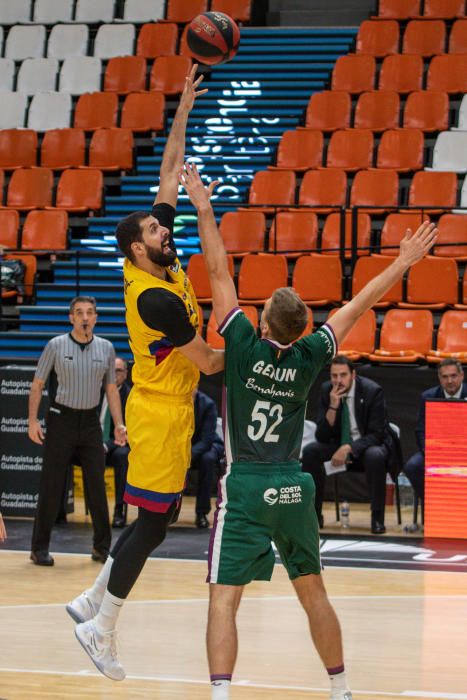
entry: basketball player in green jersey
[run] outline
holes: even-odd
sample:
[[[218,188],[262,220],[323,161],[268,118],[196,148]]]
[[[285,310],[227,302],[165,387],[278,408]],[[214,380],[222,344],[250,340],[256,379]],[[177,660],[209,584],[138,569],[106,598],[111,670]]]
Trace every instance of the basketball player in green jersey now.
[[[298,457],[301,443],[307,398],[312,384],[322,367],[331,360],[341,342],[361,315],[375,304],[410,267],[427,253],[436,240],[437,230],[427,221],[413,235],[409,230],[401,243],[399,255],[389,267],[372,281],[317,331],[298,340],[307,324],[307,308],[292,288],[277,289],[266,303],[261,320],[261,340],[239,307],[234,283],[229,273],[223,241],[218,231],[210,200],[216,182],[205,188],[194,165],[186,164],[180,179],[197,211],[200,238],[212,289],[213,309],[225,341],[226,431],[225,439],[227,470],[220,482],[219,497],[209,551],[210,602],[207,636],[208,658],[210,667],[212,700],[229,700],[231,679],[237,652],[236,614],[244,586],[253,580],[270,580],[275,560],[272,541],[276,546],[308,619],[312,638],[330,677],[332,700],[352,700],[344,669],[340,624],[327,596],[321,575],[318,522],[314,507],[314,483],[309,474],[302,472]]]

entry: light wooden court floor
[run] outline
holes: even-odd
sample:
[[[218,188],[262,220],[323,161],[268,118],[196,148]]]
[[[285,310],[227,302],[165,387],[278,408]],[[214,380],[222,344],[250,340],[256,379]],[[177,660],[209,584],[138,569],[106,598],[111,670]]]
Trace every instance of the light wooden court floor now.
[[[73,636],[74,624],[64,610],[64,604],[92,582],[98,568],[87,555],[56,555],[56,566],[52,569],[32,567],[24,553],[0,551],[0,700],[210,700],[204,639],[207,605],[206,564],[198,561],[150,560],[122,612],[119,627],[119,655],[129,677],[118,684],[100,676]],[[467,648],[467,573],[458,573],[330,567],[324,573],[327,587],[343,626],[347,665],[355,700],[381,700],[393,698],[425,700],[467,700],[466,652]],[[240,650],[231,700],[325,700],[329,697],[327,678],[309,638],[307,625],[282,567],[277,565],[272,582],[252,584],[246,590],[239,615]]]

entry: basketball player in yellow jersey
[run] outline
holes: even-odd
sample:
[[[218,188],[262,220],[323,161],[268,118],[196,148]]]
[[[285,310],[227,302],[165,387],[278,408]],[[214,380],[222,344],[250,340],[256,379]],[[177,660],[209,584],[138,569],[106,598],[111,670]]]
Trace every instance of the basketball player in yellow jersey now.
[[[224,365],[223,352],[213,351],[198,333],[198,305],[191,285],[177,259],[172,235],[178,191],[178,179],[184,158],[186,124],[195,99],[207,90],[197,90],[203,78],[195,80],[196,64],[187,79],[163,155],[158,192],[151,213],[135,212],[119,222],[116,233],[118,244],[124,255],[124,290],[127,324],[135,363],[132,374],[134,385],[127,401],[126,418],[130,451],[125,501],[138,506],[138,518],[121,535],[93,586],[68,604],[66,609],[77,623],[76,637],[100,671],[112,680],[123,680],[125,673],[116,656],[116,621],[120,610],[151,552],[164,540],[168,526],[177,516],[187,470],[190,464],[191,439],[194,421],[192,393],[199,380],[199,370],[209,374],[221,371]]]

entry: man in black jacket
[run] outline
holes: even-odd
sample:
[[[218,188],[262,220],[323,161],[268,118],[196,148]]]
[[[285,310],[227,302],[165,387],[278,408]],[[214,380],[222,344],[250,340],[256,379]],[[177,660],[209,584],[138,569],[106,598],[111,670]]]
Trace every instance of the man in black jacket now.
[[[128,466],[128,456],[130,450],[128,444],[121,446],[117,445],[113,439],[114,427],[105,397],[101,410],[101,421],[103,429],[105,457],[105,465],[114,467],[115,493],[115,505],[112,522],[112,528],[122,528],[126,525],[127,513],[127,505],[124,501],[124,495]],[[126,403],[131,389],[127,381],[128,370],[126,360],[116,356],[115,363],[116,383],[120,398],[122,415],[125,416]]]
[[[371,529],[374,534],[381,534],[385,532],[384,520],[386,481],[386,473],[395,459],[395,448],[394,439],[388,423],[385,401],[382,388],[372,380],[357,376],[352,363],[346,357],[337,355],[332,361],[330,372],[331,380],[323,383],[317,422],[316,441],[305,447],[302,458],[304,471],[308,472],[313,476],[316,487],[315,505],[321,528],[323,524],[322,506],[326,473],[324,463],[330,461],[334,467],[346,465],[348,471],[365,471],[370,494],[371,510]]]
[[[461,363],[453,358],[446,358],[439,363],[438,370],[439,385],[426,390],[422,394],[417,424],[415,430],[416,438],[419,449],[406,463],[404,470],[415,492],[422,502],[424,498],[425,460],[425,402],[430,399],[454,399],[467,400],[467,385],[464,381],[464,373]]]
[[[191,466],[198,469],[198,480],[196,498],[196,524],[198,528],[207,528],[209,524],[207,516],[211,509],[210,497],[213,479],[216,467],[224,452],[223,442],[216,432],[217,422],[217,412],[215,402],[199,390],[195,392],[194,403],[195,425],[192,439],[192,449]]]

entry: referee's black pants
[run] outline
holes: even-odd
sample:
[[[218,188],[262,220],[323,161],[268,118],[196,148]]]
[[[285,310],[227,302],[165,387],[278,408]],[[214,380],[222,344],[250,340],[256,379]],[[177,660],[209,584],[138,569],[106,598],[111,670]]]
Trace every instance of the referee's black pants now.
[[[88,502],[94,529],[93,547],[100,552],[108,552],[111,542],[111,531],[104,477],[105,459],[102,431],[96,409],[83,410],[73,409],[54,403],[49,409],[46,421],[46,436],[44,445],[43,462],[38,501],[33,530],[31,550],[35,552],[49,549],[51,532],[60,509],[68,469],[75,454],[82,467],[86,481]]]

